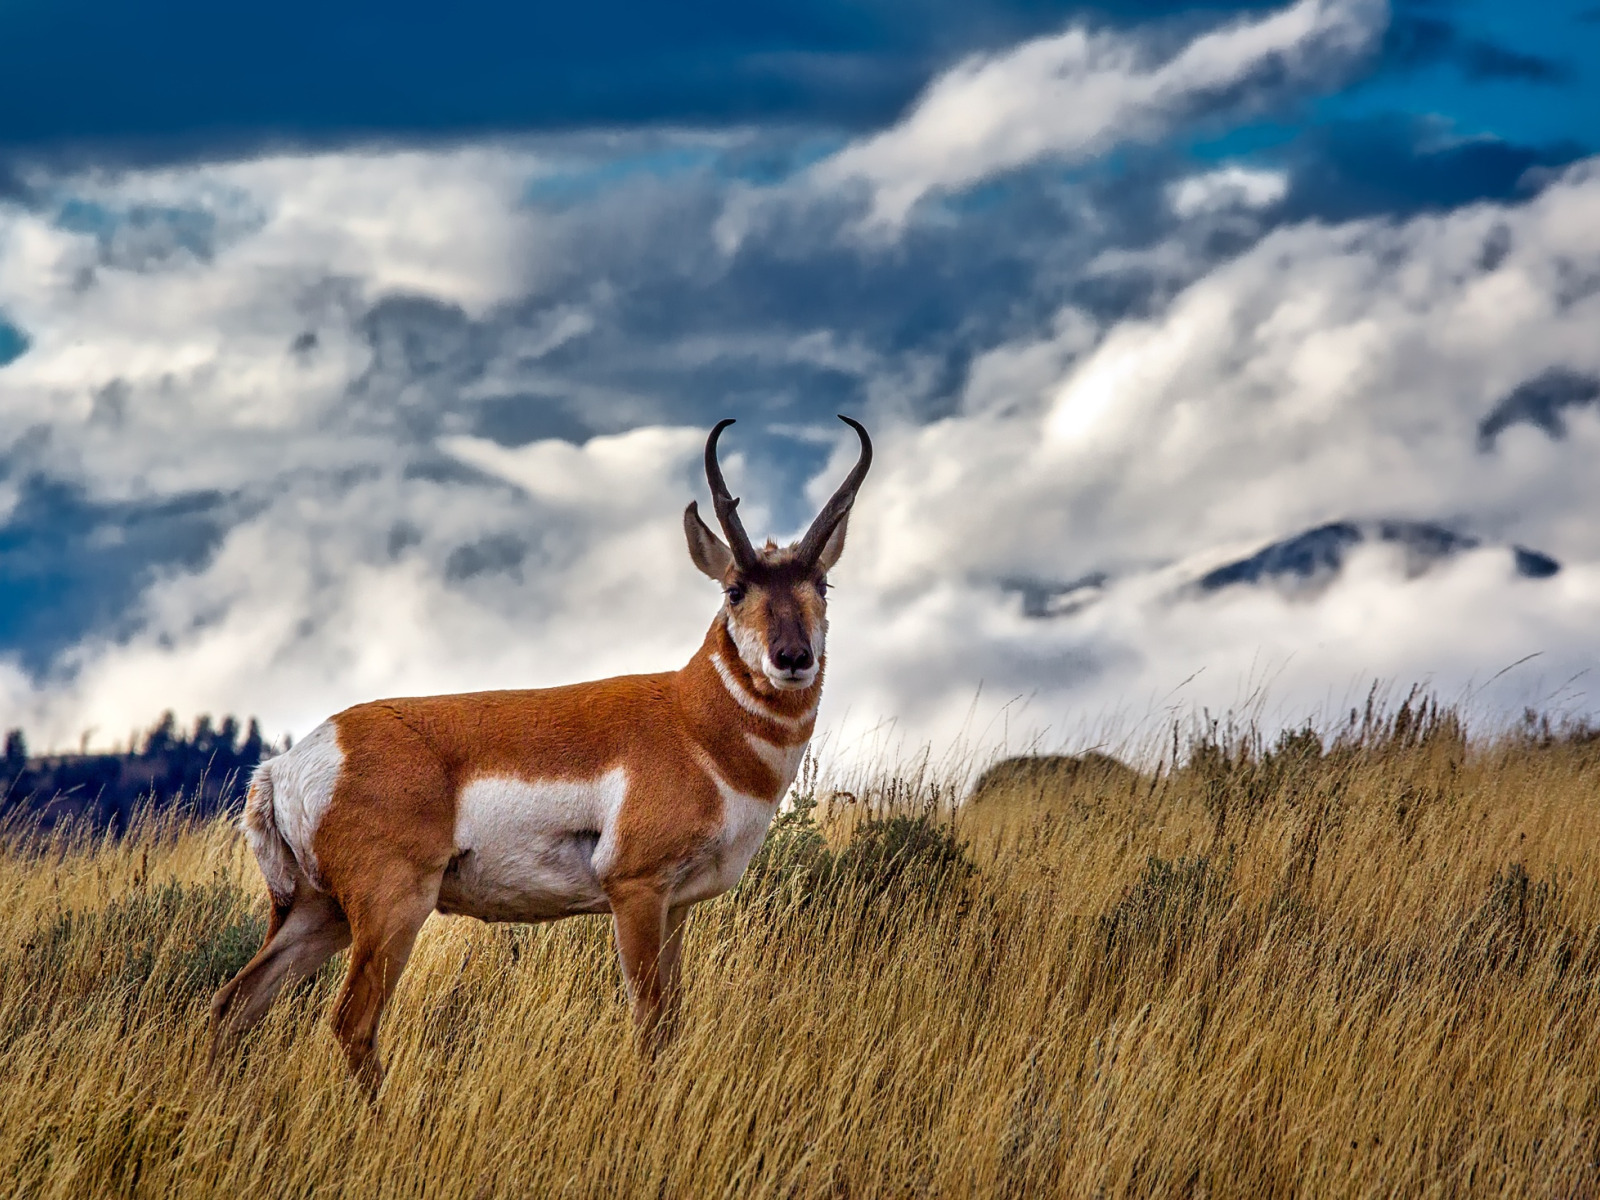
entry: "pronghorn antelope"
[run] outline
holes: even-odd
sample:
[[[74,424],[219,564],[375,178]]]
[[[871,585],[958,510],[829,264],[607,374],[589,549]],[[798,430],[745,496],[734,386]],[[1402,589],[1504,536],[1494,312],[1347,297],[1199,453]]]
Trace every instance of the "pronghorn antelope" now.
[[[825,578],[843,550],[848,515],[873,455],[865,428],[842,416],[860,438],[859,460],[799,543],[753,548],[716,460],[718,438],[731,419],[717,423],[705,447],[705,470],[726,544],[707,527],[691,501],[683,520],[694,566],[724,587],[724,602],[699,649],[681,670],[541,689],[385,700],[355,706],[325,721],[288,752],[259,766],[252,779],[241,824],[270,891],[272,911],[265,945],[212,1001],[213,1050],[260,1020],[284,983],[310,974],[347,945],[353,950],[333,1015],[334,1030],[358,1079],[375,1095],[382,1073],[375,1047],[379,1018],[424,922],[434,910],[492,921],[545,921],[576,914],[610,912],[637,1028],[651,1047],[668,1031],[678,992],[682,943],[689,906],[730,889],[760,845],[813,732],[825,661]]]

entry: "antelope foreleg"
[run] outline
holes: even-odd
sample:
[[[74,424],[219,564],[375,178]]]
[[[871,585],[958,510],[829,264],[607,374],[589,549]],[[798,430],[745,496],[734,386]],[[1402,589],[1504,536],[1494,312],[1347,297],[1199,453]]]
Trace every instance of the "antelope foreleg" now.
[[[667,1039],[675,1033],[681,1005],[682,989],[682,956],[689,905],[679,905],[668,908],[662,947],[658,960],[658,970],[662,986],[662,1018]]]
[[[663,1020],[667,1010],[669,988],[676,988],[676,950],[665,950],[669,929],[669,912],[666,896],[658,890],[641,888],[616,892],[610,896],[619,958],[631,1000],[636,1033],[646,1051],[652,1054],[660,1048],[669,1032],[669,1023]]]

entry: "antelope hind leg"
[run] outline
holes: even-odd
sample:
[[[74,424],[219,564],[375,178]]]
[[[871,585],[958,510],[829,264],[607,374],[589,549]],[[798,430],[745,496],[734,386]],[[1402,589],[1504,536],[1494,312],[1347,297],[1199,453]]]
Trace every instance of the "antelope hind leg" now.
[[[212,1040],[208,1062],[214,1068],[223,1047],[233,1043],[262,1019],[285,983],[312,975],[327,959],[350,944],[351,929],[335,899],[311,888],[307,882],[299,881],[292,903],[275,923],[260,952],[215,995],[211,1007]]]
[[[377,1036],[382,1010],[393,993],[421,929],[436,905],[441,876],[435,875],[427,880],[418,880],[398,899],[390,897],[388,902],[351,906],[350,919],[353,932],[353,946],[347,977],[333,1009],[333,1028],[354,1076],[374,1101],[384,1076],[377,1050]]]

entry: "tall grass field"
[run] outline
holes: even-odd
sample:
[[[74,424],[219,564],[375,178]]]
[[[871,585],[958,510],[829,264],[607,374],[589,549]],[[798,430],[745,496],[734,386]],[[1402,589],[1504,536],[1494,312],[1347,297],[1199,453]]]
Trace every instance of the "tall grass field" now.
[[[594,916],[529,928],[434,916],[425,930],[380,1034],[389,1074],[375,1107],[352,1084],[326,1024],[343,957],[280,1001],[219,1076],[205,1070],[211,992],[255,951],[266,922],[265,888],[230,824],[148,820],[119,842],[58,833],[46,845],[13,828],[0,855],[0,1193],[34,1196],[643,1197],[1600,1195],[1600,739],[1538,726],[1473,740],[1448,711],[1415,701],[1335,732],[1261,737],[1203,726],[1134,772],[1102,758],[993,773],[972,800],[927,777],[886,775],[831,792],[810,773],[743,883],[690,918],[684,1018],[676,1041],[652,1062],[635,1051],[606,919]]]

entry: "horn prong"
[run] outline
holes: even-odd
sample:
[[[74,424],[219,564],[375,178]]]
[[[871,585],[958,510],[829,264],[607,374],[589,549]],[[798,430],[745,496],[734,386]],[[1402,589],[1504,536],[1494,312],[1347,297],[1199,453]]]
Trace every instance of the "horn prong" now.
[[[731,497],[717,459],[717,444],[723,430],[736,422],[734,418],[725,418],[715,425],[708,438],[705,451],[705,468],[712,495],[714,510],[728,542],[736,565],[742,570],[749,570],[757,561],[757,557],[736,510],[740,499]]]
[[[871,464],[873,453],[870,438],[865,428],[857,421],[842,414],[836,415],[857,433],[861,445],[858,461],[813,522],[799,545],[798,556],[808,563],[815,563],[831,535],[853,506],[856,494]]]

